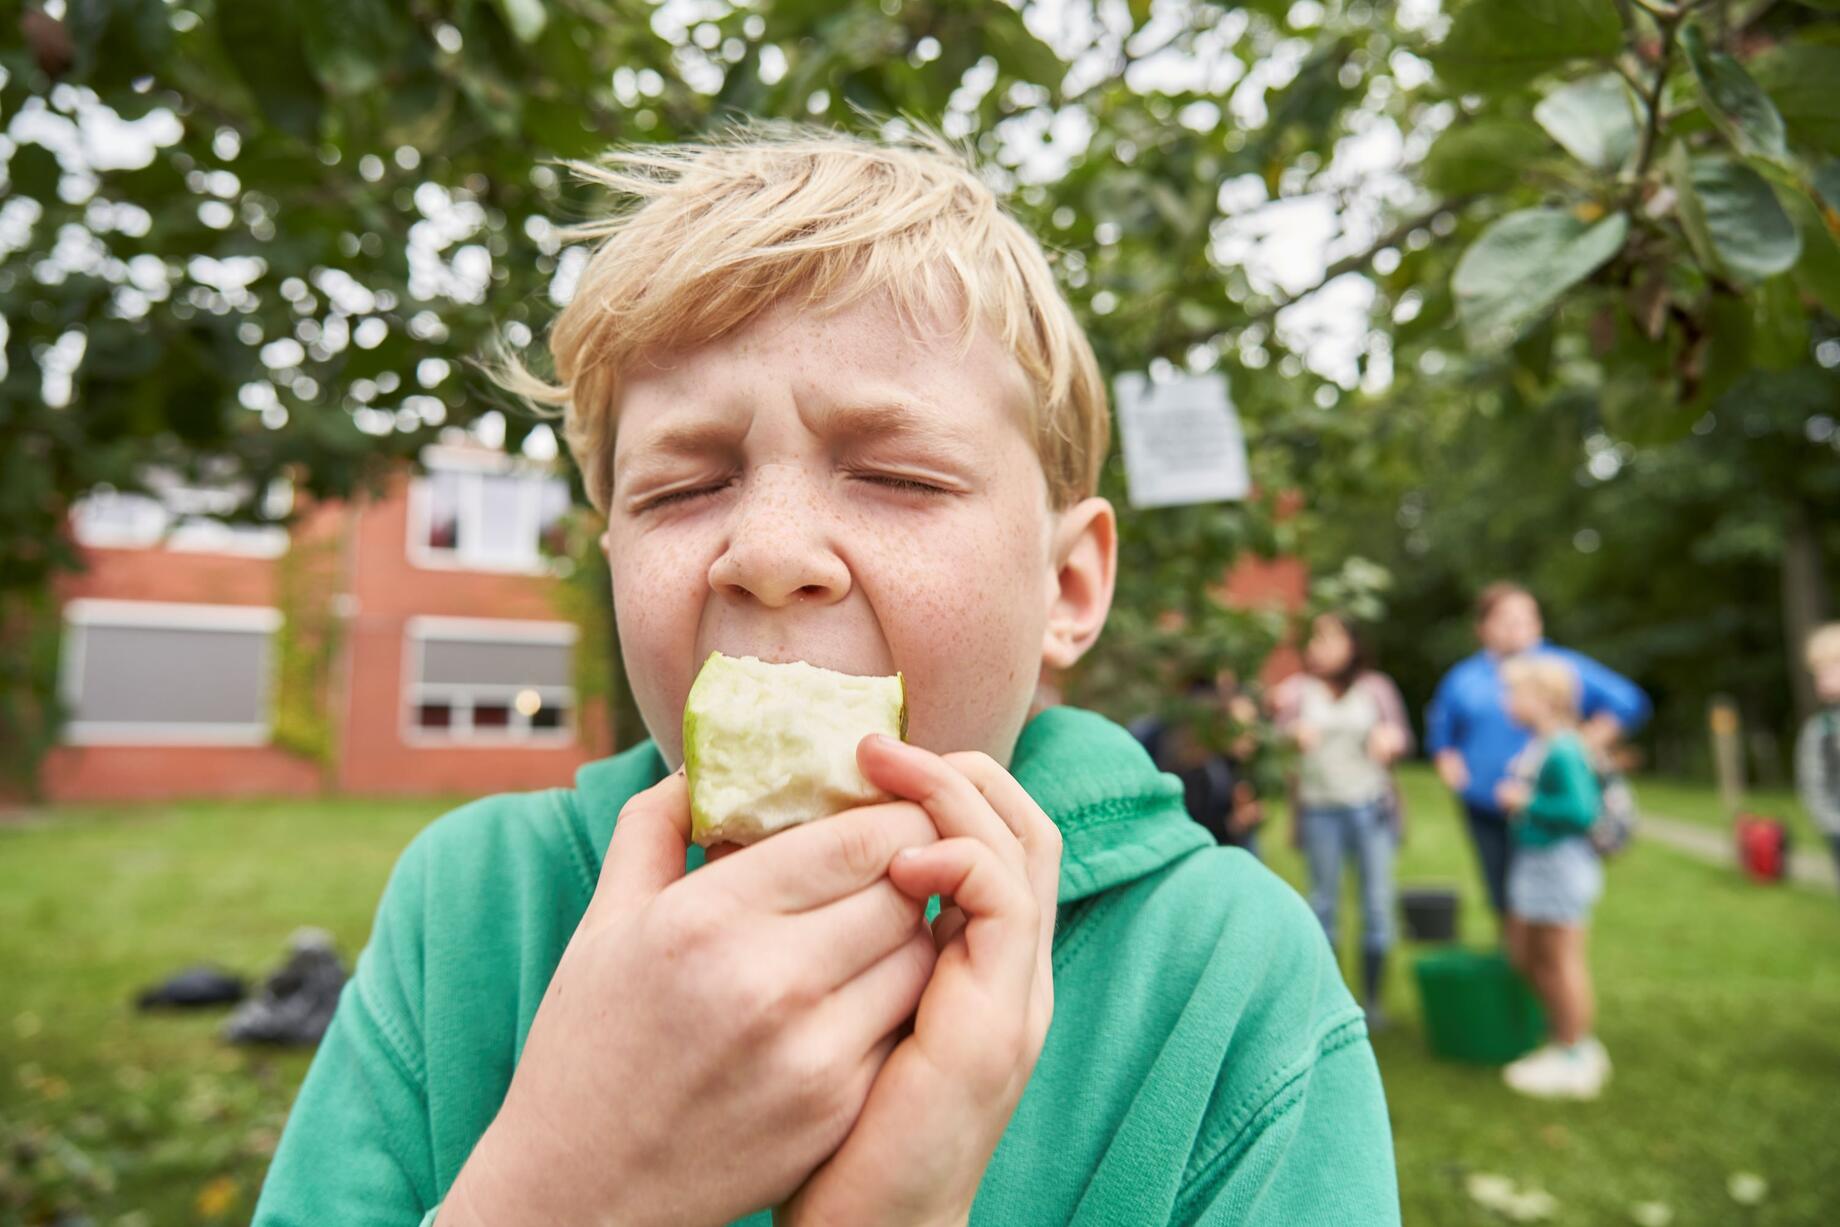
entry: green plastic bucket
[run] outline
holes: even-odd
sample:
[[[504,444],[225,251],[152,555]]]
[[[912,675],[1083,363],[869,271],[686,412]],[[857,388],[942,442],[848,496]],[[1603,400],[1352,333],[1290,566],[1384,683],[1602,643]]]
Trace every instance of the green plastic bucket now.
[[[1499,951],[1484,952],[1452,947],[1428,952],[1417,959],[1414,966],[1422,1004],[1422,1015],[1429,1046],[1436,1057],[1468,1063],[1502,1065],[1534,1049],[1545,1037],[1545,1019],[1535,996]]]

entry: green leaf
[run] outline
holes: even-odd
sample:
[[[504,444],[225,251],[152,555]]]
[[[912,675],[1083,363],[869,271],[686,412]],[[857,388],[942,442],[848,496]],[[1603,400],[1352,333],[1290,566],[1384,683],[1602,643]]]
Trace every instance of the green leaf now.
[[[1795,282],[1803,291],[1814,297],[1829,314],[1840,320],[1840,236],[1829,228],[1820,208],[1810,199],[1797,193],[1784,193],[1783,203],[1794,219],[1802,241],[1802,255],[1792,271]]]
[[[1814,170],[1811,181],[1814,190],[1826,208],[1840,215],[1840,160],[1826,162]]]
[[[394,6],[383,0],[320,0],[296,8],[304,27],[306,55],[320,81],[334,94],[359,94],[375,88],[390,70],[408,40],[408,28],[397,19]]]
[[[547,23],[548,17],[542,0],[494,0],[506,24],[520,42],[527,44],[535,41],[542,33]]]
[[[1456,12],[1448,35],[1430,56],[1437,72],[1450,87],[1466,92],[1493,93],[1512,89],[1547,71],[1577,59],[1602,59],[1614,55],[1622,46],[1622,32],[1614,6],[1602,0],[1471,0]]]
[[[322,91],[305,54],[304,41],[295,6],[228,3],[218,8],[218,30],[229,61],[257,102],[266,119],[276,128],[310,144],[317,140],[324,101]]]
[[[1554,208],[1534,208],[1511,213],[1493,223],[1472,243],[1459,260],[1451,282],[1459,318],[1470,345],[1477,350],[1497,349],[1513,341],[1554,306],[1569,289],[1585,279],[1620,251],[1628,234],[1628,217],[1620,212],[1589,224],[1568,211]]]
[[[1740,153],[1777,160],[1787,156],[1785,122],[1773,103],[1741,64],[1729,54],[1709,49],[1697,22],[1684,27],[1679,38],[1698,85],[1707,114],[1720,131]]]
[[[1607,73],[1566,84],[1548,94],[1533,109],[1534,119],[1558,144],[1584,164],[1600,171],[1614,172],[1626,162],[1637,145],[1638,129],[1627,89],[1618,74]]]
[[[1792,268],[1801,253],[1801,240],[1771,185],[1758,172],[1738,159],[1722,154],[1689,157],[1682,146],[1676,145],[1670,158],[1670,175],[1679,198],[1679,215],[1691,245],[1702,262],[1744,282],[1760,281]]]
[[[1840,154],[1840,60],[1840,45],[1803,41],[1786,42],[1759,55],[1749,66],[1757,83],[1771,97],[1783,120],[1791,143],[1829,154]]]
[[[1422,169],[1427,186],[1443,197],[1499,192],[1520,183],[1525,175],[1527,151],[1539,140],[1539,129],[1523,120],[1493,119],[1451,126],[1436,138],[1426,155]]]
[[[982,31],[986,50],[1005,74],[1024,81],[1045,86],[1053,91],[1058,91],[1068,67],[1051,48],[1029,31],[1019,14],[1005,8],[991,8],[988,23]]]
[[[1761,282],[1750,296],[1753,309],[1752,362],[1761,369],[1786,370],[1807,359],[1809,337],[1808,313],[1802,306],[1795,281],[1790,276],[1780,275]]]

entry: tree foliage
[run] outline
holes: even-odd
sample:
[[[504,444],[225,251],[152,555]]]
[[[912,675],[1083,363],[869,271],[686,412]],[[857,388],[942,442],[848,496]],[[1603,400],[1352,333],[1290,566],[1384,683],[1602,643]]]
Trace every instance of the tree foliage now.
[[[5,197],[0,206],[0,593],[17,607],[73,558],[61,529],[71,499],[101,483],[131,489],[148,465],[212,465],[260,483],[287,472],[311,495],[346,495],[447,428],[503,408],[468,371],[495,326],[534,340],[580,264],[554,227],[603,206],[558,165],[619,143],[688,137],[742,114],[866,126],[921,120],[973,145],[1022,218],[1043,238],[1108,370],[1222,369],[1248,428],[1260,496],[1247,504],[1128,513],[1118,615],[1085,680],[1123,705],[1147,703],[1184,672],[1225,665],[1248,672],[1284,629],[1271,616],[1230,609],[1213,594],[1226,567],[1243,552],[1302,551],[1323,576],[1318,598],[1372,600],[1370,557],[1395,573],[1392,644],[1455,651],[1462,595],[1498,572],[1535,577],[1594,645],[1632,644],[1633,667],[1678,670],[1743,650],[1721,641],[1728,612],[1763,641],[1782,604],[1820,603],[1779,589],[1786,541],[1831,552],[1840,263],[1840,28],[1830,5],[1763,0],[1465,0],[1445,7],[1336,0],[1039,5],[968,0],[670,0],[335,0],[50,0],[16,10],[0,48]],[[1272,220],[1301,210],[1328,223],[1326,252],[1299,274],[1272,257]],[[1695,587],[1677,574],[1714,577],[1694,630],[1670,630]],[[517,448],[538,421],[507,412],[505,445]],[[1306,511],[1275,515],[1282,491],[1302,491]]]

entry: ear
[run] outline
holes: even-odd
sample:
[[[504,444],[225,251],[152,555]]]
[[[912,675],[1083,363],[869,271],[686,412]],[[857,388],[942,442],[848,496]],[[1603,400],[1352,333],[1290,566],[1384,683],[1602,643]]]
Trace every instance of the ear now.
[[[1060,513],[1053,533],[1050,562],[1053,568],[1043,645],[1043,664],[1050,669],[1066,669],[1078,662],[1097,639],[1109,613],[1116,577],[1117,526],[1114,509],[1106,499],[1091,497]]]
[[[604,558],[607,558],[610,562],[610,529],[600,534],[597,539],[598,546]]]

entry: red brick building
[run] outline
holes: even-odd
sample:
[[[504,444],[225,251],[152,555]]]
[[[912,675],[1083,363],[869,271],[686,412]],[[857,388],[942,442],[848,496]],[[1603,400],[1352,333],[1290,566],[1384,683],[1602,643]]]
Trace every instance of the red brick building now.
[[[72,529],[89,565],[61,588],[64,630],[59,679],[68,718],[63,741],[41,766],[41,787],[51,800],[149,799],[176,796],[300,795],[318,792],[475,794],[569,784],[577,766],[609,751],[612,733],[598,704],[584,710],[575,697],[578,626],[563,613],[562,583],[541,547],[568,509],[567,487],[550,473],[485,451],[437,447],[426,454],[427,474],[398,476],[380,497],[307,509],[292,529],[229,527],[209,518],[229,494],[169,485],[158,498],[100,494],[79,507]]]
[[[41,764],[40,790],[53,801],[341,793],[473,795],[568,784],[579,765],[609,752],[612,742],[603,705],[578,703],[575,661],[579,628],[563,611],[563,583],[543,547],[569,507],[566,485],[549,472],[480,448],[437,447],[425,453],[425,474],[400,474],[378,498],[308,507],[291,529],[229,526],[211,517],[236,504],[234,493],[169,484],[155,497],[98,494],[79,506],[72,528],[88,567],[62,583],[61,690],[68,718],[63,741]],[[1300,561],[1244,559],[1227,576],[1220,595],[1235,606],[1297,609],[1308,578]],[[1297,668],[1288,645],[1266,663],[1267,682]]]

